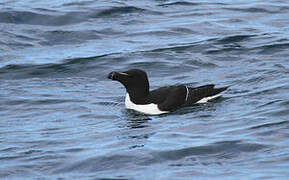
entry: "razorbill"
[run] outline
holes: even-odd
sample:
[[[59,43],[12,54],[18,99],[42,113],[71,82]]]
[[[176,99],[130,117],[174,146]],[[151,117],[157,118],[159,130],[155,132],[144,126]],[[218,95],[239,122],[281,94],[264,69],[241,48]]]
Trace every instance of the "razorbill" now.
[[[108,78],[114,80],[118,81],[123,84],[126,89],[126,93],[125,104],[127,109],[132,109],[139,112],[152,115],[157,115],[170,112],[175,110],[178,108],[192,105],[196,103],[204,103],[211,99],[218,97],[222,91],[226,90],[229,87],[215,88],[213,84],[206,85],[198,87],[190,87],[183,85],[179,85],[162,87],[152,91],[149,91],[149,83],[148,78],[146,72],[139,69],[132,69],[127,71],[121,72],[112,72],[108,74]]]

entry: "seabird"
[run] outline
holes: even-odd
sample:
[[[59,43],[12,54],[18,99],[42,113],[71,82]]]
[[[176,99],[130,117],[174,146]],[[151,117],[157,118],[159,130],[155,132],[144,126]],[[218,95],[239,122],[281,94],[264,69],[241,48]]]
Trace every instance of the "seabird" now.
[[[143,70],[137,69],[132,69],[127,71],[121,72],[112,72],[108,74],[108,78],[114,80],[118,81],[126,87],[126,92],[125,105],[127,109],[132,109],[139,112],[146,114],[153,115],[157,115],[161,114],[168,113],[182,107],[190,106],[196,103],[205,103],[209,100],[220,96],[219,92],[220,93],[226,90],[229,87],[215,88],[215,84],[210,84],[202,86],[196,87],[190,87],[183,85],[166,86],[156,89],[152,91],[149,90],[149,83],[147,75]]]

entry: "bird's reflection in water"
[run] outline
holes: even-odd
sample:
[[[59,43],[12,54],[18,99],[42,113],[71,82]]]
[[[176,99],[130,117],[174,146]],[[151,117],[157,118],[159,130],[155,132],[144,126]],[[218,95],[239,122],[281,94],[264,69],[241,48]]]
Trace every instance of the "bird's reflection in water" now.
[[[127,119],[127,126],[130,128],[134,128],[132,129],[139,128],[144,128],[149,126],[148,122],[151,120],[152,120],[149,116],[141,113],[139,113],[133,110],[126,109],[125,111],[125,115]]]

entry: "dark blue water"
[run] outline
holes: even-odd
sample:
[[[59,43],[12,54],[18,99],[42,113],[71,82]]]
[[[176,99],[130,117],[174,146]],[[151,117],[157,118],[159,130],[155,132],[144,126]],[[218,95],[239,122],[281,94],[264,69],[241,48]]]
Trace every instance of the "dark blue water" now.
[[[140,180],[155,179],[159,180],[216,179],[289,179],[289,152],[289,4],[287,0],[262,0],[243,1],[239,0],[181,1],[154,0],[142,1],[85,1],[67,0],[63,1],[9,0],[1,0],[0,5],[0,179],[119,179]],[[107,74],[112,71],[125,70],[137,67],[148,72],[152,90],[160,86],[183,83],[193,86],[215,83],[219,86],[231,86],[220,99],[204,104],[182,109],[167,115],[157,116],[147,116],[126,110],[124,104],[125,90],[120,84],[106,79]]]

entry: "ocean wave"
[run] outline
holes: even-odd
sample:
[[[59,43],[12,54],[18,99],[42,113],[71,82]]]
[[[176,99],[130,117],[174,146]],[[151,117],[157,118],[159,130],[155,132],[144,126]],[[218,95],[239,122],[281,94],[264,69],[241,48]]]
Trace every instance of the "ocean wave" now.
[[[154,11],[138,7],[130,6],[124,6],[122,7],[111,7],[100,11],[95,13],[92,13],[88,16],[91,18],[105,18],[118,17],[125,14],[152,14],[159,15],[163,13],[156,11]]]
[[[271,129],[273,127],[284,127],[284,126],[288,127],[289,123],[289,121],[282,121],[278,122],[264,123],[263,124],[254,126],[249,129],[256,129],[265,128],[269,128]]]
[[[113,169],[126,168],[137,166],[142,167],[158,163],[170,162],[171,165],[183,158],[189,158],[185,163],[190,163],[187,161],[191,161],[190,166],[195,166],[191,163],[194,163],[194,158],[199,158],[200,160],[210,164],[216,164],[216,157],[220,162],[218,163],[227,163],[223,161],[226,160],[238,161],[239,157],[245,155],[250,156],[250,153],[255,153],[261,150],[268,148],[268,146],[254,143],[249,143],[238,141],[225,141],[207,145],[201,146],[168,151],[153,151],[141,157],[136,156],[135,154],[129,155],[113,154],[115,155],[106,156],[94,157],[83,160],[76,162],[63,164],[62,167],[54,171],[54,173],[81,172],[86,172],[88,173],[100,171],[108,171]],[[214,159],[214,161],[210,161],[210,159]]]
[[[70,25],[85,22],[92,19],[111,18],[117,18],[123,15],[128,14],[132,14],[137,15],[135,14],[143,15],[147,14],[156,15],[160,15],[161,12],[138,7],[130,6],[117,6],[115,7],[107,7],[100,9],[100,8],[92,10],[88,10],[86,11],[82,10],[66,12],[61,12],[53,11],[45,9],[41,9],[37,8],[32,11],[7,10],[0,12],[0,23],[21,24],[35,25],[50,26],[59,26]]]
[[[34,25],[53,26],[57,26],[73,24],[85,21],[86,20],[85,16],[79,16],[79,13],[68,13],[64,15],[58,15],[60,16],[54,15],[42,14],[33,12],[23,11],[3,11],[5,12],[0,12],[0,23],[22,24]]]
[[[278,6],[268,5],[266,6],[250,7],[237,7],[239,8],[231,7],[224,7],[223,9],[234,11],[253,13],[262,13],[271,14],[287,12],[288,10],[288,6]]]
[[[83,43],[90,40],[98,40],[102,38],[98,35],[98,32],[90,30],[82,31],[65,31],[57,30],[55,31],[46,31],[40,34],[39,33],[39,38],[43,38],[46,40],[41,41],[40,44],[43,45],[47,45],[52,46],[50,45],[69,44],[78,44]]]
[[[201,3],[190,2],[184,1],[175,1],[177,2],[165,3],[160,4],[157,6],[197,6],[201,4]]]

